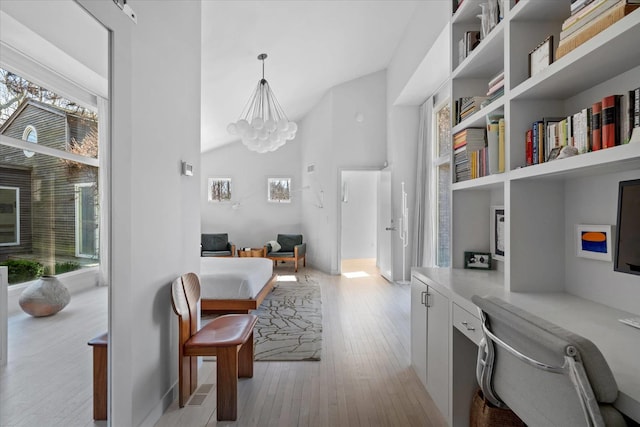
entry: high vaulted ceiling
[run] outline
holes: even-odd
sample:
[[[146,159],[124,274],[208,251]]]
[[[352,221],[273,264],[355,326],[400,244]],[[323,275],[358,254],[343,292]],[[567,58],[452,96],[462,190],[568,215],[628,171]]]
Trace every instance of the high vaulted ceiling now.
[[[227,133],[226,128],[229,123],[237,120],[261,76],[262,69],[257,57],[261,52],[269,54],[265,64],[265,77],[290,120],[299,121],[321,98],[332,86],[387,68],[419,1],[345,0],[224,1],[202,0],[202,151],[213,149],[238,139]],[[439,23],[425,22],[425,26]]]

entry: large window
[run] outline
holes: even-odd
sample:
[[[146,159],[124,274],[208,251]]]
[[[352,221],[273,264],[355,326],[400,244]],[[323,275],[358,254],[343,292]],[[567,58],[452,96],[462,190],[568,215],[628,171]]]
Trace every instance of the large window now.
[[[451,142],[451,122],[449,100],[438,104],[434,110],[434,144],[432,144],[432,183],[433,187],[432,191],[434,203],[432,204],[435,229],[432,233],[435,237],[435,265],[447,268],[450,264],[450,187],[451,179],[450,164]]]
[[[39,274],[57,274],[98,264],[99,213],[98,180],[98,116],[96,111],[78,105],[7,70],[0,69],[0,189],[0,264],[8,265],[10,284],[36,279]],[[30,275],[12,275],[12,269],[34,272]]]

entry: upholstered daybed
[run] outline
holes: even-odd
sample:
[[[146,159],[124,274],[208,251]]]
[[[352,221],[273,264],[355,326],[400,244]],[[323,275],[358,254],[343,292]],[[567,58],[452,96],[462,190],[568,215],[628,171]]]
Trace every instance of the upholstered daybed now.
[[[201,309],[204,311],[222,313],[247,313],[251,310],[257,309],[265,297],[271,290],[275,283],[272,260],[257,257],[235,258],[212,258],[202,257],[201,262],[200,278],[201,286]]]

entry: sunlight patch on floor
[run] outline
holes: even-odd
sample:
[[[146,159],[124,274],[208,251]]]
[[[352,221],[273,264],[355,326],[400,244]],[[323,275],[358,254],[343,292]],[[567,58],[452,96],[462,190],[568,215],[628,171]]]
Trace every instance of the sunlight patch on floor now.
[[[297,281],[297,277],[294,275],[278,275],[276,281],[279,282],[295,282]]]
[[[349,272],[343,273],[343,276],[350,279],[355,278],[369,277],[371,275],[363,271],[356,271],[354,272]]]

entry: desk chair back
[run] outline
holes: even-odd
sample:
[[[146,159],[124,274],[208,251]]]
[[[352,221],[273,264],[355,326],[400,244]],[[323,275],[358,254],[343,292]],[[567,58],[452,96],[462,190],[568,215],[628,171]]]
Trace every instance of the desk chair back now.
[[[495,406],[509,406],[528,426],[626,426],[623,416],[611,405],[616,399],[618,394],[617,385],[608,364],[596,346],[590,341],[582,337],[496,298],[482,298],[475,295],[471,300],[479,307],[483,326],[483,337],[478,354],[477,377],[484,394]]]

